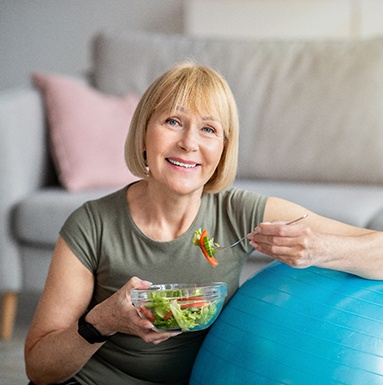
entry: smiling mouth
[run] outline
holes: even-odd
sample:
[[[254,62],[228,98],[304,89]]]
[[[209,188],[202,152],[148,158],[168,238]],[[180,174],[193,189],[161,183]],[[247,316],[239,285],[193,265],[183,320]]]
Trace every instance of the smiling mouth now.
[[[182,167],[185,168],[193,168],[197,167],[198,164],[194,163],[193,164],[189,164],[177,161],[167,158],[166,160],[170,163],[176,166]]]

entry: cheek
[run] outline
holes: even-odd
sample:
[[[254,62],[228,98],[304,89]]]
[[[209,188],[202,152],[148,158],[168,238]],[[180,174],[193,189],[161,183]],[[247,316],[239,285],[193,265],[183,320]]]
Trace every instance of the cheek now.
[[[219,165],[218,164],[221,159],[223,152],[224,148],[223,144],[217,146],[217,144],[210,146],[209,147],[207,150],[209,154],[211,161],[215,163],[215,165]]]
[[[163,139],[163,135],[157,132],[159,131],[157,130],[153,129],[147,131],[145,139],[145,149],[148,155],[149,153],[153,153],[158,152],[161,147],[164,140]]]

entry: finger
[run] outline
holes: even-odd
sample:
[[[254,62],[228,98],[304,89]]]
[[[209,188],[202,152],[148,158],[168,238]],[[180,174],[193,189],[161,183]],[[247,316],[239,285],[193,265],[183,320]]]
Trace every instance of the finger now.
[[[305,248],[302,247],[302,245],[294,243],[289,243],[284,237],[282,244],[268,243],[257,243],[256,246],[257,251],[261,252],[270,256],[277,259],[285,258],[296,259],[300,259],[304,256]]]
[[[266,236],[275,237],[283,237],[290,238],[303,237],[307,237],[310,231],[309,227],[305,224],[298,223],[289,225],[283,224],[271,224],[261,225],[260,224],[258,232],[254,232],[249,235],[248,238],[256,242],[267,242]]]
[[[296,236],[292,236],[266,235],[260,240],[260,243],[264,245],[269,245],[269,247],[295,247],[298,243],[298,239]]]
[[[261,252],[265,252],[262,250],[268,250],[267,254],[274,253],[278,252],[273,249],[279,247],[284,247],[288,248],[293,247],[297,244],[297,239],[294,237],[288,237],[284,236],[284,237],[272,235],[258,235],[251,239],[249,243],[256,249]]]
[[[143,338],[144,342],[149,342],[154,344],[158,344],[178,335],[182,333],[180,332],[160,332],[153,330],[147,332],[147,333]]]
[[[289,225],[282,223],[269,223],[271,224],[261,225],[260,228],[260,234],[263,235],[271,235],[284,237],[285,236],[296,236],[302,232],[302,230],[307,226],[303,224],[293,224]]]
[[[262,235],[272,235],[276,234],[276,233],[275,229],[279,228],[273,223],[269,222],[264,222],[266,223],[262,223],[258,226],[251,232],[247,235],[248,239],[257,239]]]
[[[125,285],[121,290],[125,289],[124,293],[129,302],[130,300],[130,295],[131,289],[145,289],[149,288],[152,284],[152,282],[145,280],[143,280],[137,277],[132,277]]]
[[[182,334],[182,332],[172,332],[168,333],[156,333],[159,334],[163,334],[160,337],[156,339],[153,343],[157,344],[165,341],[180,334]]]
[[[152,331],[154,329],[154,325],[149,320],[141,318],[138,314],[137,315],[139,318],[138,324],[139,328],[144,329],[146,331]]]
[[[128,282],[127,284],[129,288],[144,289],[145,289],[151,286],[153,283],[149,281],[140,279],[141,278],[136,277],[132,277]]]

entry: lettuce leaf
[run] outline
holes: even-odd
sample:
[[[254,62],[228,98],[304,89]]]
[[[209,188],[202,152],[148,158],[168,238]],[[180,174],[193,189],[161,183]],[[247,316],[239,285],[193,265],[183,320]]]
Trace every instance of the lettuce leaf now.
[[[170,308],[175,319],[180,327],[182,331],[186,331],[194,329],[196,327],[201,326],[207,324],[214,315],[216,311],[216,307],[215,303],[208,303],[204,306],[200,308],[192,308],[182,309],[178,302],[175,300],[170,303]]]
[[[200,326],[208,324],[209,322],[214,316],[217,309],[215,302],[206,302],[206,305],[201,307],[195,307],[181,308],[180,303],[175,299],[169,302],[169,297],[183,297],[183,290],[171,290],[166,292],[154,292],[150,294],[150,301],[144,306],[151,310],[155,317],[153,324],[155,327],[161,330],[173,330],[180,329],[183,331],[188,331]],[[203,294],[198,290],[193,294],[196,296]]]

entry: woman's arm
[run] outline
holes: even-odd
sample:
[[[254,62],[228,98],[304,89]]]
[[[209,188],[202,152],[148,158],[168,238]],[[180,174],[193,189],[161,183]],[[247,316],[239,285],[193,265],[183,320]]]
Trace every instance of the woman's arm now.
[[[86,362],[91,355],[99,348],[100,344],[87,344],[77,332],[77,322],[79,318],[85,311],[91,299],[94,283],[92,274],[74,255],[64,241],[60,238],[56,246],[53,256],[45,287],[37,308],[25,345],[25,358],[28,377],[37,384],[61,382],[73,376]]]
[[[94,283],[93,275],[78,259],[60,236],[53,256],[45,287],[34,317],[25,345],[25,358],[27,374],[30,379],[37,384],[45,384],[62,382],[76,374],[96,351],[101,347],[103,343],[90,344],[78,334],[78,320],[88,307],[93,293]],[[149,321],[140,318],[130,301],[130,289],[134,287],[139,288],[146,288],[151,284],[135,277],[109,298],[96,306],[87,314],[86,321],[92,324],[102,335],[109,336],[119,331],[140,336],[144,341],[158,343],[170,337],[172,333],[158,333],[151,330],[153,326]]]
[[[285,200],[277,198],[269,198],[266,205],[264,216],[264,223],[260,224],[249,236],[251,243],[257,250],[292,266],[300,268],[315,266],[348,272],[371,279],[383,279],[383,233],[356,227],[323,217],[311,212],[300,206]],[[302,221],[288,226],[285,223],[304,214],[309,213],[308,217]]]

